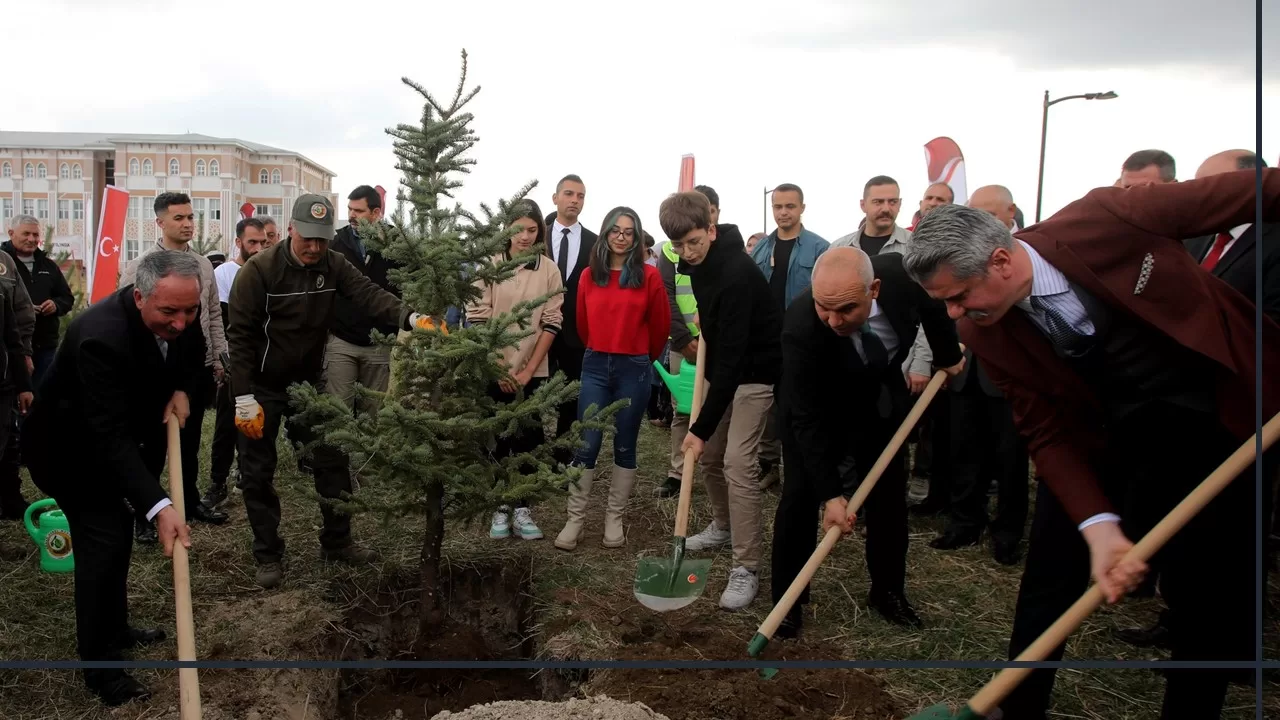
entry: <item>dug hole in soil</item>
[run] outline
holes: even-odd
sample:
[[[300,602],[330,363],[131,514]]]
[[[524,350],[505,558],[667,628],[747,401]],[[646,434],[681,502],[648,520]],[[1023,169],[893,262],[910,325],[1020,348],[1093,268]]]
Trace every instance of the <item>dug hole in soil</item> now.
[[[673,720],[892,720],[906,715],[876,679],[858,670],[785,669],[766,681],[753,669],[609,669],[593,670],[462,669],[342,670],[333,716],[342,720]],[[418,579],[416,575],[385,579],[379,588],[345,588],[352,605],[334,638],[334,654],[342,660],[547,660],[572,661],[611,660],[747,660],[747,639],[716,630],[715,602],[704,598],[693,607],[664,616],[638,607],[630,594],[588,602],[566,601],[564,593],[557,593],[557,600],[569,607],[570,619],[555,622],[567,630],[550,639],[540,635],[531,585],[532,559],[526,558],[442,567],[442,599],[449,616],[445,629],[420,658],[410,651],[418,623]],[[804,642],[773,642],[764,659],[840,659],[829,650]],[[569,624],[606,629],[613,643],[602,649],[575,648]]]

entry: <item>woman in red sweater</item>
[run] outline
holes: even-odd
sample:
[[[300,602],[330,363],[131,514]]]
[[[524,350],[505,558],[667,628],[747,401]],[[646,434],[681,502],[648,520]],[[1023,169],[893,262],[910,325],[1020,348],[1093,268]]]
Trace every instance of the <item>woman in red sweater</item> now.
[[[580,421],[591,406],[600,409],[625,398],[630,403],[616,414],[613,443],[614,463],[605,518],[604,547],[620,547],[626,542],[621,518],[636,477],[636,444],[651,387],[652,362],[660,356],[666,344],[670,323],[670,307],[659,271],[645,262],[644,233],[638,216],[632,208],[617,207],[608,214],[592,252],[589,268],[583,271],[576,300],[577,330],[585,348],[578,403]],[[577,486],[571,485],[567,507],[568,521],[554,542],[557,548],[573,551],[579,539],[602,438],[600,431],[585,431],[586,448],[579,450],[573,464],[585,469]]]

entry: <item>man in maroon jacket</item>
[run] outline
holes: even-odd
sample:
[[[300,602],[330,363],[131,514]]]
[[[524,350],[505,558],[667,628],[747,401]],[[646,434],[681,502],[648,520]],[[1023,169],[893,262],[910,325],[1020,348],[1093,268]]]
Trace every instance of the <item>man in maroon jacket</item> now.
[[[1184,183],[1096,189],[1046,221],[1014,235],[987,213],[956,205],[940,207],[921,219],[903,259],[908,272],[934,297],[945,301],[962,337],[1006,396],[1041,478],[1009,651],[1015,658],[1081,595],[1091,574],[1113,604],[1140,582],[1147,566],[1122,559],[1133,543],[1255,432],[1255,347],[1260,342],[1265,367],[1280,364],[1280,328],[1268,318],[1257,336],[1253,301],[1199,267],[1180,241],[1253,220],[1258,198],[1254,171],[1240,171]],[[1173,660],[1252,661],[1254,653],[1254,473],[1250,469],[1204,509],[1163,551],[1161,586],[1173,616]],[[1222,707],[1229,670],[1169,670],[1162,717],[1217,717]],[[1002,705],[1006,720],[1045,717],[1054,672],[1036,670]],[[1280,220],[1280,170],[1263,171],[1263,220]],[[1280,411],[1280,385],[1271,374],[1261,387],[1264,419]],[[1142,506],[1116,515],[1126,497],[1142,498]]]

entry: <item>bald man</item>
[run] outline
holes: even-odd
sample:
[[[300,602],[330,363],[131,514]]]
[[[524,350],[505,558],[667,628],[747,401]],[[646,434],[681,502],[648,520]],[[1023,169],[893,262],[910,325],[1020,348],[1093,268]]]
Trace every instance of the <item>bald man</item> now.
[[[970,197],[968,205],[973,208],[985,211],[993,215],[1012,231],[1014,227],[1017,208],[1010,191],[1006,187],[999,185],[988,185],[976,189]]]
[[[906,415],[912,399],[901,367],[922,326],[936,361],[954,375],[964,367],[955,327],[942,304],[933,300],[904,273],[901,254],[888,253],[870,257],[858,247],[830,248],[814,266],[811,287],[803,291],[786,311],[782,341],[783,360],[779,417],[786,471],[776,518],[771,577],[774,603],[781,598],[815,548],[814,510],[823,507],[824,528],[836,525],[851,533],[853,523],[847,519],[847,500],[880,455]],[[905,597],[905,562],[908,543],[906,495],[906,454],[903,448],[891,462],[866,500],[866,558],[872,585],[867,601],[870,607],[894,624],[917,627],[923,624]],[[794,637],[800,630],[804,604],[809,600],[807,587],[779,630],[778,637]]]

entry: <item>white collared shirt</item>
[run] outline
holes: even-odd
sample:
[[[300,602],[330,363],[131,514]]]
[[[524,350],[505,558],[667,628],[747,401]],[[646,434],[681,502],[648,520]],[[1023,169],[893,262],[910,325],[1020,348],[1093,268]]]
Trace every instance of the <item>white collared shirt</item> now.
[[[567,256],[565,264],[566,272],[561,280],[567,285],[569,281],[569,276],[574,272],[581,245],[582,231],[582,226],[580,222],[576,222],[568,228],[559,223],[558,218],[553,221],[548,234],[547,243],[550,249],[553,262],[560,267],[560,247],[564,234],[564,230],[568,229],[568,239]]]
[[[1219,258],[1224,257],[1241,235],[1251,227],[1252,223],[1246,223],[1237,226],[1227,231],[1232,238],[1223,247]],[[1205,251],[1205,256],[1212,251],[1213,242],[1211,242]],[[1196,259],[1203,262],[1204,256]],[[1216,234],[1214,238],[1216,241]]]
[[[884,345],[888,358],[891,363],[899,346],[899,340],[887,316],[882,312],[877,300],[873,298],[871,312],[868,318],[868,323],[871,329]],[[852,336],[852,340],[857,351],[863,362],[868,362],[863,346],[860,332],[855,332]]]

